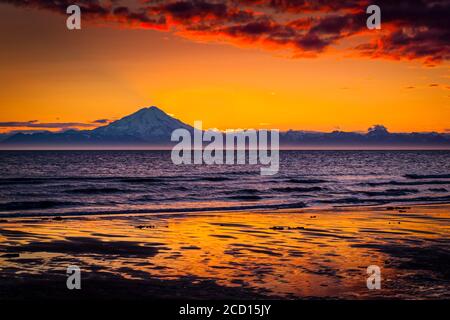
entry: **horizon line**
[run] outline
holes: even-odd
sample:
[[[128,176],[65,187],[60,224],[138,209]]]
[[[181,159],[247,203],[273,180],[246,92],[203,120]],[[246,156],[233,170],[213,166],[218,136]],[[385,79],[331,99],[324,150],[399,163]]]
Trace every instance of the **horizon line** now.
[[[69,131],[74,131],[81,132],[86,131],[90,132],[99,128],[106,127],[125,118],[146,110],[156,110],[167,116],[195,129],[194,125],[196,121],[204,122],[201,120],[195,120],[193,125],[186,123],[173,115],[168,113],[158,106],[153,105],[139,108],[135,111],[120,118],[98,126],[87,129],[81,129],[82,127],[93,126],[95,121],[88,123],[80,123],[72,122],[76,126],[80,125],[81,128],[71,127],[67,127],[66,121],[61,123],[62,126],[59,131],[30,129],[32,128],[36,128],[36,125],[41,125],[41,128],[46,129],[53,127],[58,123],[49,123],[53,126],[45,127],[45,122],[42,123],[37,120],[29,121],[0,121],[0,128],[17,128],[21,126],[15,125],[11,126],[7,125],[2,126],[2,124],[23,124],[24,128],[31,128],[22,130],[18,129],[4,132],[0,132],[0,135],[12,135],[21,134],[30,135],[44,133],[60,134]],[[302,129],[295,129],[291,128],[283,130],[271,127],[272,128],[258,128],[254,127],[244,128],[233,128],[221,129],[215,128],[201,129],[202,132],[212,131],[226,134],[228,130],[236,132],[248,130],[277,130],[281,133],[287,133],[291,131],[309,133],[325,133],[329,134],[337,132],[346,133],[351,133],[366,134],[373,128],[378,127],[382,127],[390,134],[410,134],[414,133],[425,134],[435,133],[439,134],[450,135],[450,129],[443,129],[443,131],[438,131],[434,130],[430,131],[390,131],[386,125],[380,124],[372,124],[365,130],[353,130],[348,131],[337,129],[326,131]],[[28,122],[30,126],[26,126]]]

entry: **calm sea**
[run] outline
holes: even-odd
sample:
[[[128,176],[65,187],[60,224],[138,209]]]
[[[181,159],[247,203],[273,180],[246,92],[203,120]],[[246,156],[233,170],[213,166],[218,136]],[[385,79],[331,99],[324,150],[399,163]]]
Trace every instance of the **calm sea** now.
[[[450,202],[450,151],[282,151],[280,155],[280,172],[274,176],[261,176],[259,166],[247,165],[173,165],[168,151],[0,151],[0,217],[19,216],[170,212],[270,208],[295,208],[321,206],[400,204]]]

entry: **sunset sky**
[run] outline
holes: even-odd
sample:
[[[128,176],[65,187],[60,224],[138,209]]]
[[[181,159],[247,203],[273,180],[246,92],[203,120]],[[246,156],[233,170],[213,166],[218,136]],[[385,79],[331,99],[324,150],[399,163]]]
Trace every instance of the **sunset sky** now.
[[[322,1],[295,0],[195,1],[55,1],[22,1],[0,0],[0,132],[15,130],[57,130],[70,128],[89,129],[132,113],[143,107],[155,105],[186,123],[202,120],[204,128],[269,128],[330,131],[338,129],[346,131],[364,131],[373,124],[384,124],[391,131],[450,131],[450,1],[376,1],[382,11],[382,30],[366,29],[366,0]],[[79,3],[82,9],[82,30],[67,31],[65,8],[72,3]]]

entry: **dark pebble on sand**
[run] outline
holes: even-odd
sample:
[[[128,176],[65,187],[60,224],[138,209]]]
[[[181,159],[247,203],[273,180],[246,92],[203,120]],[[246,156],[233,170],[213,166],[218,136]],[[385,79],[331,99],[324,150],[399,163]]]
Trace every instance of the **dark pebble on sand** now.
[[[273,226],[275,227],[271,227],[270,229],[275,230],[302,230],[306,228],[303,227],[291,227],[287,226],[289,227],[277,226]]]
[[[274,226],[269,229],[276,230],[283,230],[286,228],[282,226]]]
[[[184,250],[200,250],[201,248],[197,246],[192,245],[190,246],[182,246],[181,249]]]
[[[143,225],[139,225],[134,228],[143,229],[153,229],[156,227],[153,225],[147,225],[149,226]]]

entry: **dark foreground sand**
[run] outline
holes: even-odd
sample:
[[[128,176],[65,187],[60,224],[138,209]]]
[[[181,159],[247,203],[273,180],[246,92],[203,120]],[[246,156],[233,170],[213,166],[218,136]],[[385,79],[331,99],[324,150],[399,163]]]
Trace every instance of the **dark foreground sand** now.
[[[263,298],[300,299],[320,298],[333,299],[450,299],[450,205],[425,205],[409,207],[367,207],[332,209],[308,209],[284,211],[239,212],[161,215],[74,217],[61,219],[47,218],[9,219],[0,221],[0,299],[107,299],[111,298],[134,299],[160,298],[217,299],[259,299]],[[66,285],[66,267],[77,264],[81,270],[82,290],[67,290]],[[366,284],[368,265],[378,265],[382,272],[382,290],[368,290]]]

